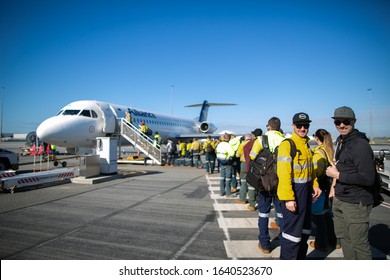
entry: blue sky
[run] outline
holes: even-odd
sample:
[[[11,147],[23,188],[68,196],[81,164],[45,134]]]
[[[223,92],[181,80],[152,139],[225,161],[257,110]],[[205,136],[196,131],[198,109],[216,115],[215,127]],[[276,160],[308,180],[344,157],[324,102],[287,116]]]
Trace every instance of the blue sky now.
[[[358,120],[356,128],[370,134],[370,111],[372,115],[372,131],[374,136],[390,136],[390,2],[385,0],[349,1],[335,0],[285,1],[281,0],[233,1],[168,1],[128,0],[86,1],[60,0],[56,1],[0,0],[0,86],[6,88],[3,92],[3,132],[24,133],[35,130],[39,123],[58,112],[60,108],[75,100],[93,99],[191,118],[198,116],[200,110],[183,106],[204,101],[238,103],[235,107],[210,107],[209,118],[220,130],[227,129],[243,134],[259,126],[264,130],[267,119],[278,115],[285,131],[291,131],[291,119],[295,113],[305,111],[313,119],[310,134],[320,127],[336,134],[331,117],[336,107],[347,105],[354,109]]]

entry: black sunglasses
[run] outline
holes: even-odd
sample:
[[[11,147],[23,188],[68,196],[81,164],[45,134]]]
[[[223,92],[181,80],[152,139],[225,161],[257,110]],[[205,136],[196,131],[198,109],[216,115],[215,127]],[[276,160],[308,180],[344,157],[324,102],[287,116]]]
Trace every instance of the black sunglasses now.
[[[338,126],[342,123],[347,126],[351,124],[353,120],[349,119],[346,119],[342,120],[334,120],[334,124],[337,126]]]
[[[301,124],[299,123],[294,125],[299,129],[301,129],[303,126],[306,130],[307,129],[310,127],[310,124]]]

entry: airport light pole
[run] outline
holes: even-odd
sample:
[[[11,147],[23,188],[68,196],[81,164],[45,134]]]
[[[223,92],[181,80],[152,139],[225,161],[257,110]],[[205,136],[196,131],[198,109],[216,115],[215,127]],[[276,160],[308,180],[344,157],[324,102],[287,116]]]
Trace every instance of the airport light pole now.
[[[5,89],[4,85],[2,88],[1,86],[1,100],[0,98],[1,106],[0,104],[1,109],[1,113],[0,130],[0,143],[2,140],[3,124],[3,97]]]
[[[371,94],[372,88],[368,88],[370,89],[367,89],[369,97],[369,117],[370,133],[370,137],[371,141],[373,139],[372,130],[372,92]]]

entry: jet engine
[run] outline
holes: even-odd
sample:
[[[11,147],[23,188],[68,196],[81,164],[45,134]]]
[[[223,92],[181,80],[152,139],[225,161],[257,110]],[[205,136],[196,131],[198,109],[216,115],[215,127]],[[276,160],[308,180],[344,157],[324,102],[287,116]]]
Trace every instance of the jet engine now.
[[[201,123],[199,128],[202,133],[213,133],[217,128],[211,123],[205,121]]]

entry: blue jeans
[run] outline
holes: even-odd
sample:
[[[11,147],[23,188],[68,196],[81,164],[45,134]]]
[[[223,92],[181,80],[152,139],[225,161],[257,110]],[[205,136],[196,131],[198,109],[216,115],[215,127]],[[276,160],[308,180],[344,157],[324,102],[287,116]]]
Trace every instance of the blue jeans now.
[[[258,239],[263,249],[270,249],[270,238],[268,226],[271,207],[272,202],[274,203],[275,211],[276,216],[279,218],[279,226],[281,227],[283,220],[283,216],[281,212],[281,206],[276,194],[272,194],[265,192],[258,192],[258,221],[259,232]]]
[[[214,173],[215,165],[215,153],[211,154],[207,154],[206,152],[205,156],[206,164],[205,162],[206,172],[210,173]]]
[[[234,158],[232,164],[232,178],[231,187],[235,189],[237,189],[237,188],[240,183],[241,186],[241,181],[239,183],[237,179],[237,174],[240,174],[240,159],[238,158]],[[241,180],[241,178],[239,179]]]
[[[220,184],[220,195],[230,195],[231,193],[230,187],[231,183],[232,173],[232,166],[230,165],[221,165],[220,168],[221,173]]]

